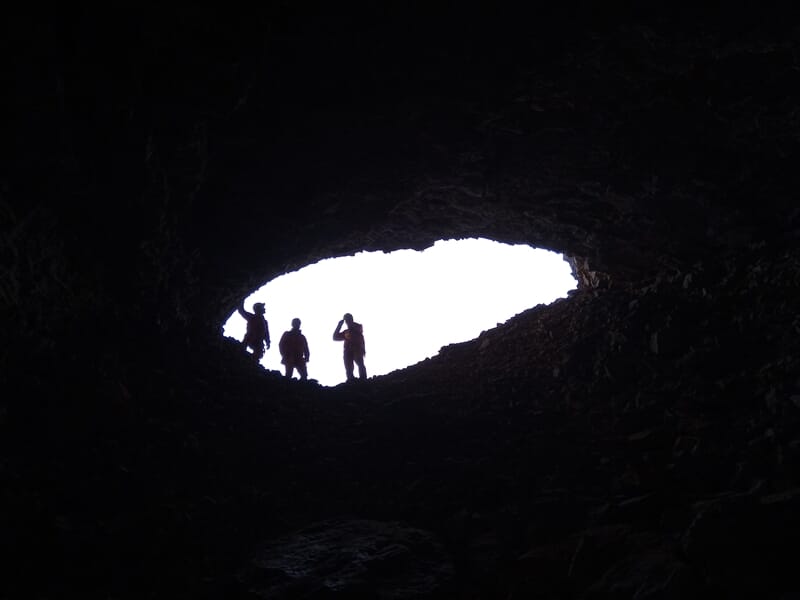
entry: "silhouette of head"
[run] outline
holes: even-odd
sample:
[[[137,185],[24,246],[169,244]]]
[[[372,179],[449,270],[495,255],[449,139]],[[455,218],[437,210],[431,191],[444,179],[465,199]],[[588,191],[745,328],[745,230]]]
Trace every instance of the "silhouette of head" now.
[[[343,317],[343,319],[347,324],[351,324],[353,322],[353,318],[352,314],[348,313],[345,313]]]
[[[293,318],[291,322],[293,330],[294,329],[299,329],[301,324],[301,320],[298,318]]]
[[[263,303],[254,303],[253,308],[255,313],[258,314],[264,314],[265,312],[265,304]]]

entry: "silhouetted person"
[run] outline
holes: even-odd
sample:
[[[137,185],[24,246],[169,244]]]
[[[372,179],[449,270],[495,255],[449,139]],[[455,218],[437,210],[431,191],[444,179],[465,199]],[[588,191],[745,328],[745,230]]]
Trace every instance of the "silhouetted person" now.
[[[239,314],[247,321],[246,333],[242,341],[243,345],[252,349],[254,361],[258,364],[265,353],[265,349],[270,349],[270,338],[268,324],[264,316],[265,312],[265,307],[264,303],[254,303],[253,306],[254,313],[247,312],[244,308],[243,300],[238,309]]]
[[[358,367],[360,379],[366,379],[367,375],[366,368],[364,364],[365,348],[365,343],[363,333],[363,328],[361,324],[354,322],[353,317],[350,313],[346,313],[339,322],[333,334],[333,341],[344,341],[343,355],[347,381],[353,381],[354,362]],[[343,323],[347,323],[347,329],[342,332],[341,330]]]
[[[306,338],[302,333],[300,329],[301,321],[297,318],[292,319],[292,329],[283,333],[279,343],[279,350],[282,357],[282,362],[285,366],[285,374],[287,378],[291,378],[296,367],[302,381],[307,379],[307,369],[306,364],[310,359],[310,354]]]

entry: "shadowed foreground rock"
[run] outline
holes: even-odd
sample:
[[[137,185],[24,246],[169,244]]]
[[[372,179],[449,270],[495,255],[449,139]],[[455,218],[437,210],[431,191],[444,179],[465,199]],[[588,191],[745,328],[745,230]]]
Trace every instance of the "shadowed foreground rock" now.
[[[249,11],[141,7],[127,12],[71,9],[4,18],[4,141],[0,175],[0,547],[6,557],[0,588],[2,598],[549,598],[792,598],[800,592],[792,561],[800,538],[800,324],[798,31],[792,19],[765,11],[665,10],[656,15],[609,5],[601,13],[573,3],[528,5],[532,13],[407,5],[316,11],[279,2]],[[242,298],[269,279],[321,259],[365,250],[422,249],[442,238],[480,237],[553,249],[568,256],[581,285],[568,299],[530,309],[417,365],[355,385],[329,388],[287,380],[247,362],[238,343],[221,337],[221,324]]]
[[[240,577],[256,596],[266,598],[342,598],[375,597],[399,600],[409,598],[447,598],[452,580],[452,566],[440,543],[429,533],[397,524],[360,520],[336,520],[314,524],[289,536],[272,541],[259,549],[250,566]]]

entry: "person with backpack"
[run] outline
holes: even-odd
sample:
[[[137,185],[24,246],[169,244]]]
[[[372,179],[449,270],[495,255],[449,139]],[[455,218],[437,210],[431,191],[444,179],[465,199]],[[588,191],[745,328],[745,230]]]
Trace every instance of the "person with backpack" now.
[[[339,322],[333,334],[333,341],[344,341],[343,355],[347,381],[354,381],[354,363],[358,366],[359,378],[363,380],[367,378],[367,371],[364,363],[365,349],[365,344],[362,325],[354,321],[352,314],[346,313]],[[340,330],[345,322],[348,328],[344,331]]]
[[[244,300],[237,309],[239,313],[247,322],[246,332],[242,341],[242,345],[253,350],[252,356],[257,365],[265,353],[265,349],[270,349],[270,338],[267,320],[265,318],[265,304],[258,302],[253,304],[253,313],[247,312],[244,308]]]
[[[282,358],[282,362],[285,366],[285,377],[291,378],[295,368],[303,381],[307,380],[307,363],[310,359],[310,354],[306,338],[302,333],[300,329],[301,322],[299,318],[294,318],[291,323],[292,329],[283,333],[279,343],[279,351]]]

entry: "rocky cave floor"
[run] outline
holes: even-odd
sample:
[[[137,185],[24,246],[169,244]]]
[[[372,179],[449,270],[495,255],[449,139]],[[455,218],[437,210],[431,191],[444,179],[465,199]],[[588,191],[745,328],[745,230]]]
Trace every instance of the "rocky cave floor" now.
[[[393,374],[331,388],[284,379],[249,363],[230,339],[209,347],[135,348],[123,365],[77,364],[66,358],[25,372],[29,401],[4,413],[4,451],[3,544],[11,553],[4,597],[62,597],[68,591],[108,597],[311,598],[789,598],[798,588],[794,559],[800,524],[800,388],[796,305],[800,271],[800,253],[773,255],[756,249],[749,252],[747,267],[734,257],[713,272],[699,270],[624,289],[581,290],[551,305],[532,308],[472,341],[444,348],[438,356]],[[83,401],[62,403],[63,393]]]

